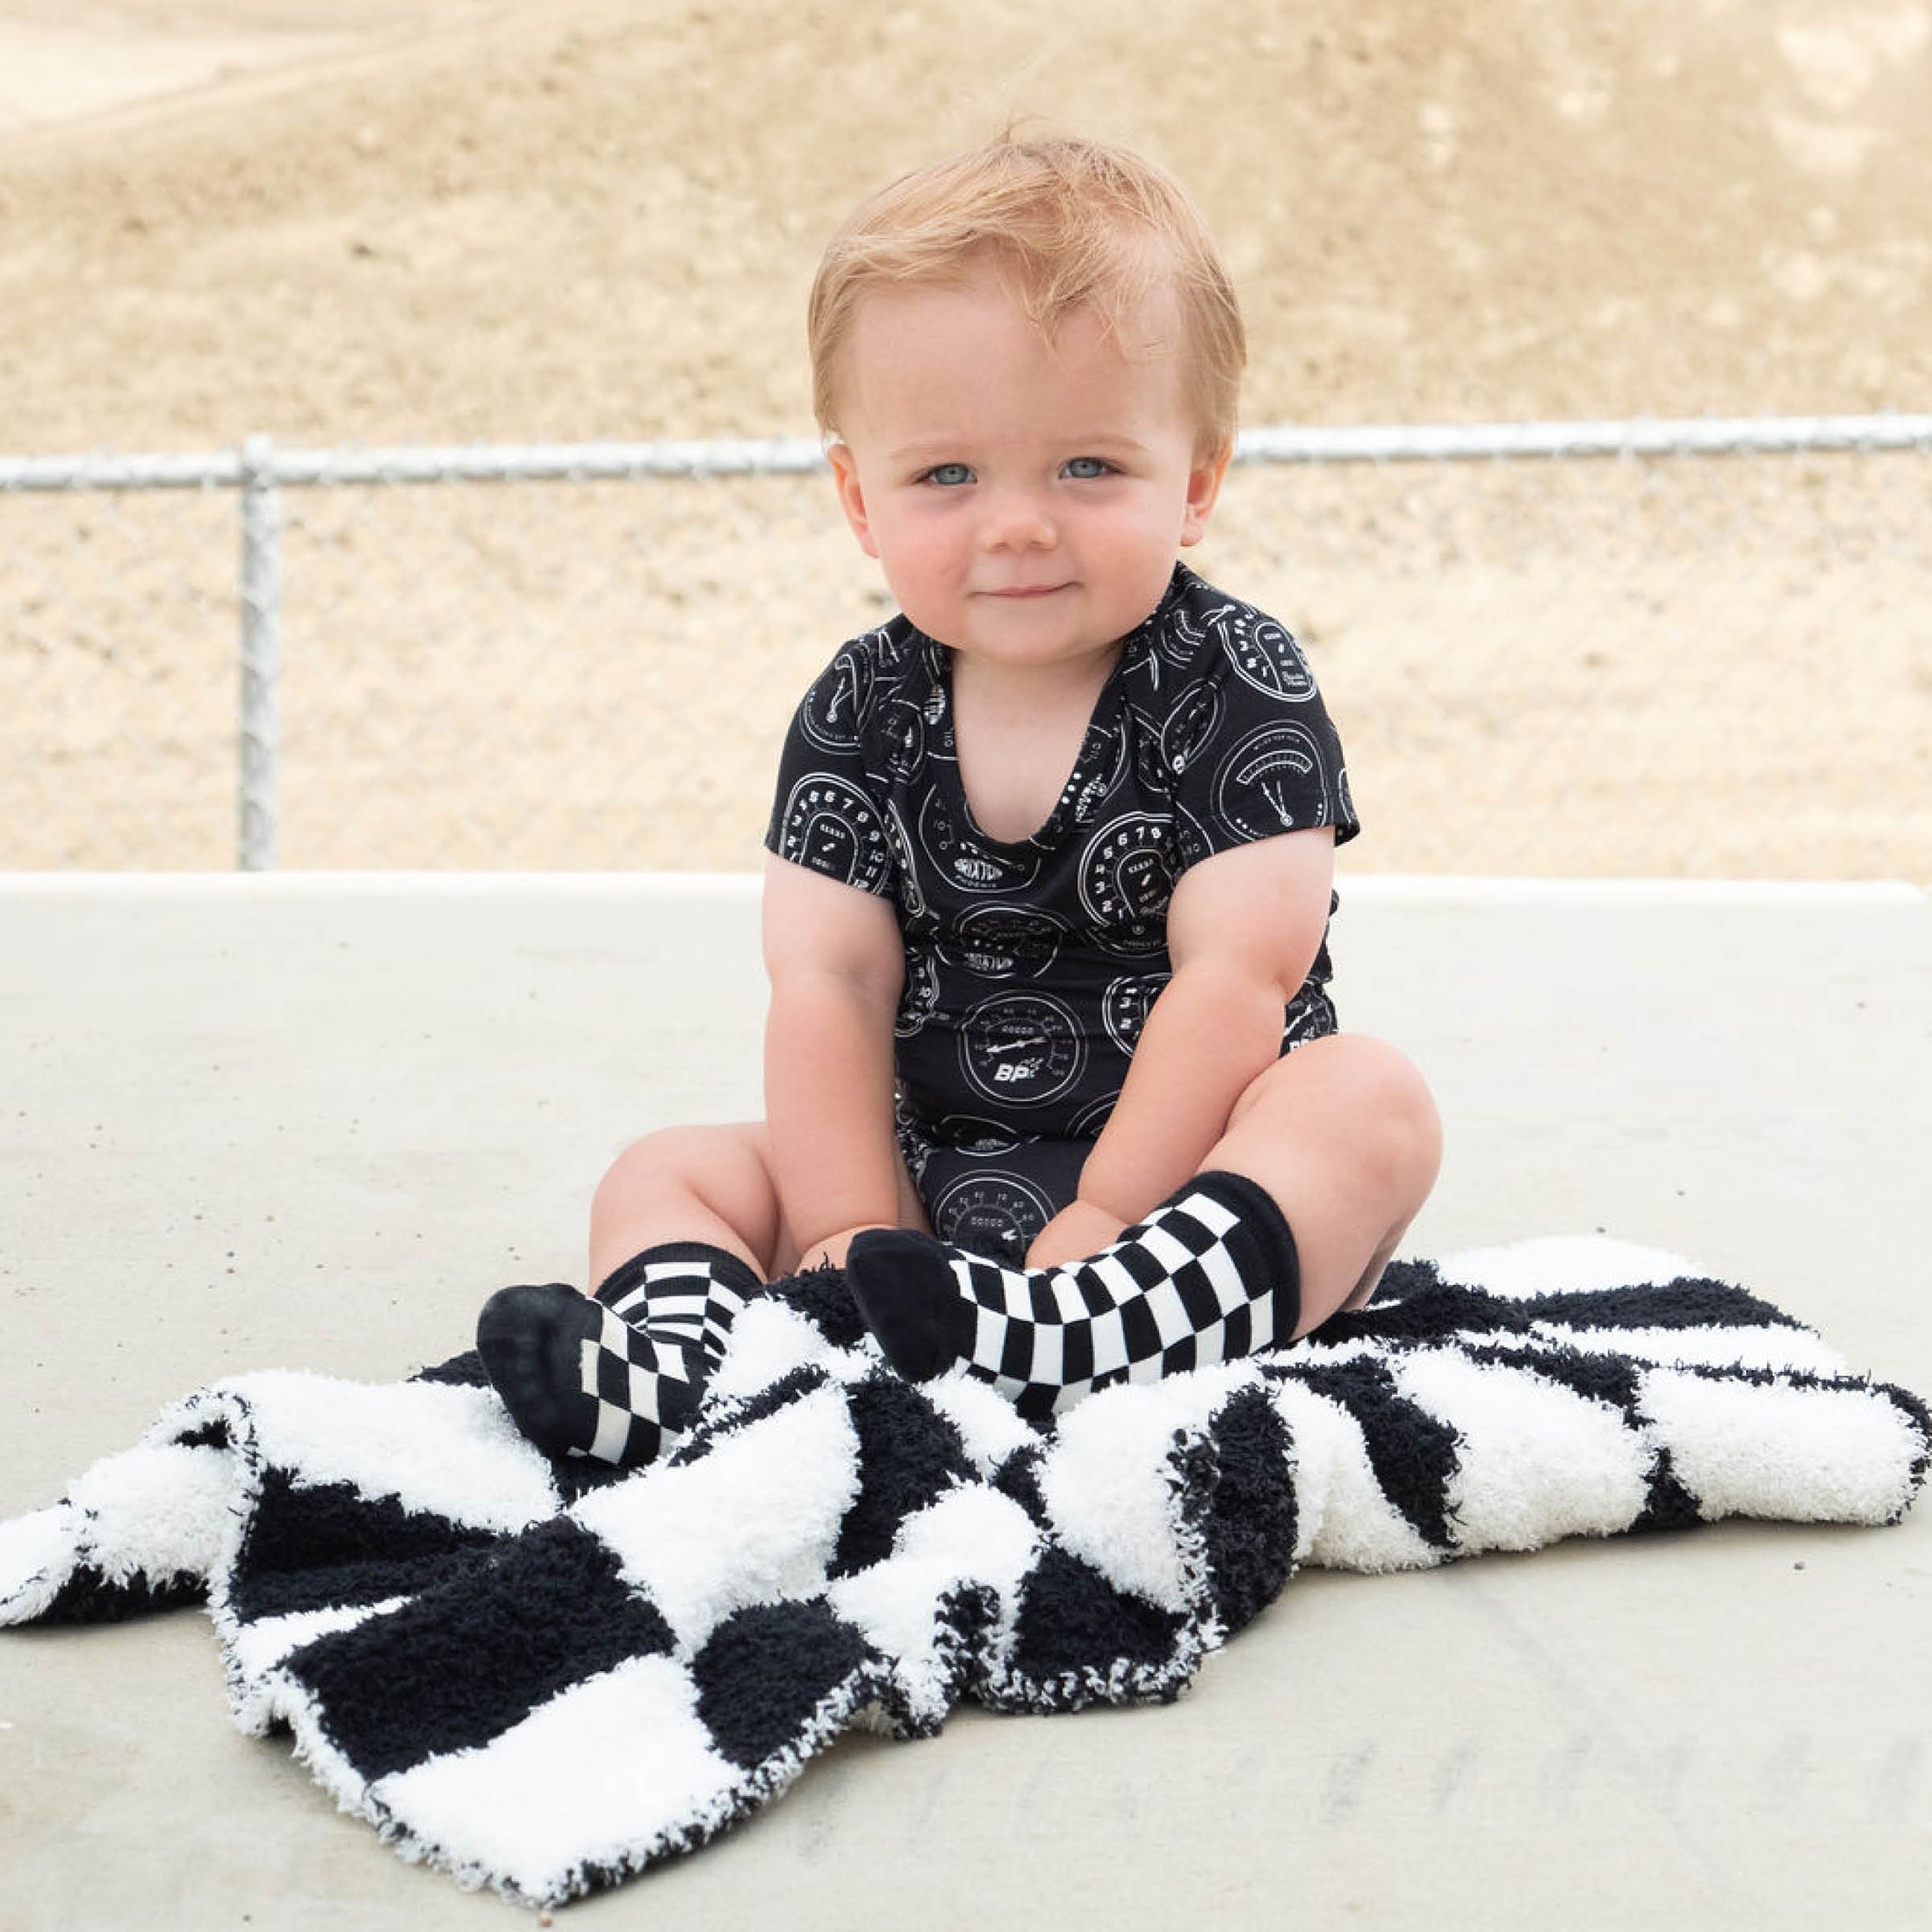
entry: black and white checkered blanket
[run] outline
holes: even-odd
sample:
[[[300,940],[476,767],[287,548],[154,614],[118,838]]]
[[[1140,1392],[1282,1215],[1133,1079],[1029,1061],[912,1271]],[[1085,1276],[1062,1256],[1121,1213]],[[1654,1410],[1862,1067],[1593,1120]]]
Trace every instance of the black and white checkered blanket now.
[[[96,1465],[58,1505],[0,1526],[0,1623],[94,1621],[205,1594],[224,1649],[236,1722],[255,1734],[286,1726],[318,1781],[405,1851],[527,1903],[556,1903],[695,1847],[774,1796],[847,1727],[927,1735],[959,1700],[1034,1712],[1175,1697],[1213,1648],[1264,1609],[1302,1563],[1371,1572],[1736,1516],[1883,1525],[1902,1515],[1926,1472],[1932,1425],[1915,1396],[1856,1376],[1813,1334],[1763,1301],[1647,1251],[1587,1239],[1519,1244],[1444,1264],[1398,1265],[1378,1302],[1275,1358],[1107,1390],[1041,1430],[962,1373],[915,1388],[883,1369],[835,1273],[801,1277],[746,1311],[696,1432],[666,1464],[602,1481],[530,1448],[464,1359],[409,1381],[373,1387],[287,1372],[236,1376],[178,1403],[136,1448]]]

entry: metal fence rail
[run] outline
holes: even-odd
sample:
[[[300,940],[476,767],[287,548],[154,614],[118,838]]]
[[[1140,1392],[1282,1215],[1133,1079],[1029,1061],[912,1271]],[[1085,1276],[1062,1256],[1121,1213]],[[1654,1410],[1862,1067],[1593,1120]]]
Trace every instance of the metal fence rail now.
[[[311,864],[734,865],[754,857],[770,755],[789,702],[840,638],[879,616],[882,595],[810,479],[825,460],[809,439],[313,451],[252,439],[236,451],[0,458],[0,865],[208,865],[211,775],[227,766],[235,864]],[[1251,429],[1201,567],[1301,631],[1346,732],[1373,831],[1386,807],[1384,863],[1406,869],[1932,874],[1932,415]],[[219,508],[235,493],[240,569],[216,566]],[[192,501],[169,523],[133,506],[164,495]],[[29,498],[68,508],[32,521]]]

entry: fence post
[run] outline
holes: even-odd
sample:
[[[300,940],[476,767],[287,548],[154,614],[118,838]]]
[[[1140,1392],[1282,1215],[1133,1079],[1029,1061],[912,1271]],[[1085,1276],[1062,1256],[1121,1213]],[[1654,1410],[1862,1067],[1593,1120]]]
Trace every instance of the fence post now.
[[[277,861],[278,753],[279,636],[282,506],[272,468],[270,439],[257,436],[246,440],[242,453],[240,622],[241,625],[237,868],[244,871],[274,869]]]

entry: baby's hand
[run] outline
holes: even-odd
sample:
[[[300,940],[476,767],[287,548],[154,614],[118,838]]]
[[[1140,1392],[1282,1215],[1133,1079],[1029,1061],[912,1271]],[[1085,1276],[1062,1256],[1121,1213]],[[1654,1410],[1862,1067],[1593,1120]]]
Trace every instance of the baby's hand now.
[[[1056,1265],[1088,1258],[1116,1241],[1127,1224],[1106,1209],[1078,1199],[1050,1220],[1027,1249],[1026,1265],[1034,1268]]]

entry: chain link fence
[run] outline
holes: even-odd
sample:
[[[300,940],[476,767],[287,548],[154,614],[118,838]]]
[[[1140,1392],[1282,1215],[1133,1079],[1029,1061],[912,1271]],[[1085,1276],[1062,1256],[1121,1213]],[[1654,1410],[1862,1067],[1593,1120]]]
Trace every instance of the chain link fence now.
[[[281,452],[261,443],[213,457],[0,460],[0,868],[747,868],[756,865],[777,747],[793,703],[840,640],[888,614],[884,589],[841,525],[814,444],[782,443],[511,450]],[[1350,855],[1354,870],[1626,876],[1932,877],[1932,417],[1249,432],[1196,566],[1220,585],[1275,611],[1303,638],[1343,732],[1366,833]]]

